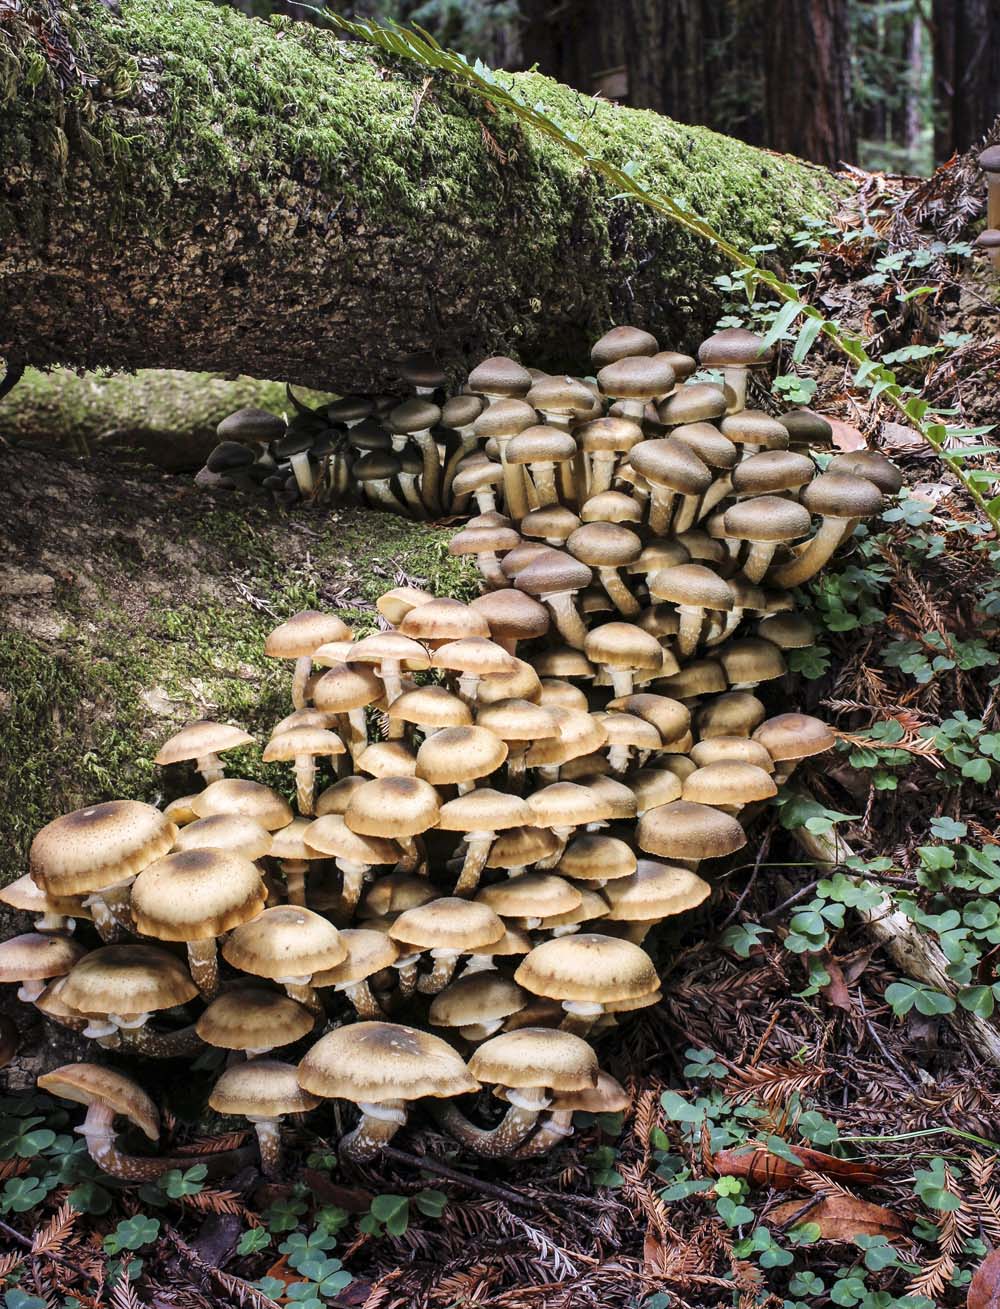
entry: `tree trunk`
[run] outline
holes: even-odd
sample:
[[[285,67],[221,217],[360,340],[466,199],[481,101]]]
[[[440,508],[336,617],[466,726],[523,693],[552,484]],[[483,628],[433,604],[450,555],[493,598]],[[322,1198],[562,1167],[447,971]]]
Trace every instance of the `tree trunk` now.
[[[705,68],[704,0],[625,0],[626,49],[628,53],[629,103],[634,106],[653,109],[689,123],[708,124],[708,87]]]
[[[932,21],[935,113],[935,157],[940,162],[975,145],[993,125],[1000,113],[1000,8],[995,0],[934,0]]]
[[[581,367],[588,342],[613,322],[635,319],[677,347],[691,346],[718,314],[712,279],[723,266],[711,248],[606,186],[552,143],[444,78],[302,23],[252,21],[202,0],[121,0],[120,13],[92,0],[39,17],[19,0],[0,0],[0,355],[16,363],[245,373],[340,391],[391,388],[398,354],[431,346],[456,376],[484,352],[511,350],[543,368]],[[775,242],[784,250],[804,213],[828,214],[840,192],[827,173],[706,132],[587,99],[537,75],[518,75],[519,84],[599,155],[643,159],[649,181],[686,201],[736,243]]]
[[[777,0],[771,8],[766,28],[765,70],[768,144],[776,149],[787,151],[832,167],[856,157],[850,86],[850,30],[847,0]]]

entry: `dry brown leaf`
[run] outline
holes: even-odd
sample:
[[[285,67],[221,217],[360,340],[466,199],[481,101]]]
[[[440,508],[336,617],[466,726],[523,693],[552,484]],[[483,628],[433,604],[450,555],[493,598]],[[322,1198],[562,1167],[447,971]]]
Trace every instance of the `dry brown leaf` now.
[[[827,420],[833,429],[832,443],[838,449],[844,452],[851,452],[866,449],[867,445],[865,439],[857,428],[839,419],[827,416]]]
[[[853,1007],[844,975],[838,963],[827,951],[823,951],[820,957],[822,965],[828,973],[830,981],[821,988],[821,992],[827,1001],[833,1006],[850,1013]]]
[[[849,1242],[859,1236],[884,1236],[890,1239],[901,1234],[906,1229],[902,1219],[891,1210],[845,1194],[837,1194],[823,1197],[802,1217],[801,1222],[817,1225],[822,1240]],[[795,1219],[804,1206],[798,1201],[788,1201],[770,1211],[768,1217],[770,1223],[780,1227]]]
[[[862,1185],[875,1183],[883,1177],[883,1171],[878,1166],[839,1159],[819,1151],[797,1144],[790,1148],[802,1162],[801,1167],[768,1151],[765,1146],[759,1145],[750,1150],[738,1148],[724,1150],[715,1155],[711,1162],[710,1171],[716,1175],[727,1175],[745,1178],[751,1185],[769,1186],[777,1189],[787,1189],[799,1185],[803,1171],[816,1172],[846,1182]]]
[[[993,1250],[988,1253],[979,1265],[970,1282],[967,1295],[967,1309],[1000,1309],[1000,1250]]]

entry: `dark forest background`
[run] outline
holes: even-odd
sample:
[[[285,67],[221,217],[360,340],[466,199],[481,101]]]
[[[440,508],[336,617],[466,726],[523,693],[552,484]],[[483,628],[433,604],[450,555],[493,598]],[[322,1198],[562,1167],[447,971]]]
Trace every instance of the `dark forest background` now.
[[[521,69],[534,66],[580,91],[655,110],[685,122],[705,125],[760,146],[788,152],[831,166],[846,163],[922,175],[954,153],[972,147],[1000,114],[1000,0],[361,0],[354,4],[325,0],[328,7],[346,15],[421,24],[445,44],[500,68]],[[308,12],[289,0],[233,0],[244,12],[260,15],[278,11],[303,18]]]

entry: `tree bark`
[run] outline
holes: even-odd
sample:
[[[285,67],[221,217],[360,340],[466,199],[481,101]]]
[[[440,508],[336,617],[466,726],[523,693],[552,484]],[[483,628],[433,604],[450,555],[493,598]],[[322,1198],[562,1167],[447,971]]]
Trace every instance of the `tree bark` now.
[[[935,115],[934,156],[940,162],[975,145],[993,125],[1000,113],[1000,7],[992,0],[934,0],[932,16]]]
[[[339,391],[391,389],[398,355],[431,346],[456,377],[485,352],[509,350],[545,368],[581,367],[588,342],[613,322],[635,319],[677,347],[692,346],[718,315],[712,278],[723,266],[711,248],[623,198],[551,143],[443,77],[302,23],[253,21],[200,0],[121,0],[120,13],[92,0],[30,12],[23,0],[0,0],[0,356],[29,364],[238,372]],[[739,245],[774,241],[783,250],[804,213],[829,213],[839,192],[827,173],[709,133],[593,101],[536,75],[521,75],[519,84],[598,154],[643,160],[650,181],[689,204]]]
[[[857,157],[851,104],[850,71],[850,31],[847,0],[775,0],[767,22],[765,59],[767,138],[768,145],[832,167]]]

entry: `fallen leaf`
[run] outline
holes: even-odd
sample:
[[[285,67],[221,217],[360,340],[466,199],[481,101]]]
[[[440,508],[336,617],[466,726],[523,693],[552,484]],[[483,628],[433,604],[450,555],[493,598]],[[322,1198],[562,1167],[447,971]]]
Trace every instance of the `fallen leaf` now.
[[[819,1151],[797,1144],[789,1148],[802,1162],[800,1167],[770,1152],[764,1145],[756,1145],[750,1150],[738,1148],[724,1150],[715,1155],[711,1161],[710,1171],[714,1174],[742,1177],[752,1185],[769,1186],[776,1189],[788,1189],[797,1185],[804,1169],[858,1185],[873,1184],[881,1179],[885,1172],[878,1166],[839,1159]]]
[[[823,951],[819,960],[829,976],[830,981],[821,988],[821,992],[830,1004],[848,1013],[852,1012],[852,1005],[848,988],[844,975],[837,960],[830,955],[828,951]]]
[[[940,481],[936,482],[919,482],[910,489],[910,498],[920,500],[933,507],[952,493],[955,489],[954,485]]]
[[[893,422],[884,422],[880,434],[880,442],[885,448],[899,452],[929,451],[928,445],[916,431],[902,424]]]
[[[826,420],[833,429],[832,444],[843,452],[850,452],[867,449],[867,443],[858,428],[838,419],[826,415]]]
[[[644,1270],[648,1273],[653,1274],[662,1272],[664,1267],[664,1248],[656,1232],[650,1228],[647,1228],[643,1243],[643,1260]]]
[[[967,1309],[1000,1309],[1000,1250],[992,1250],[984,1258],[973,1275],[967,1292]]]
[[[327,1176],[318,1170],[307,1168],[302,1171],[302,1178],[313,1195],[324,1204],[343,1209],[350,1213],[366,1214],[370,1207],[374,1193],[363,1189],[343,1187],[331,1182]]]
[[[891,1238],[904,1232],[905,1226],[901,1218],[891,1210],[845,1194],[836,1194],[823,1197],[797,1221],[817,1225],[822,1240],[850,1242],[859,1236],[883,1236]],[[795,1220],[804,1207],[800,1201],[790,1201],[779,1205],[767,1214],[770,1224],[781,1227]]]

